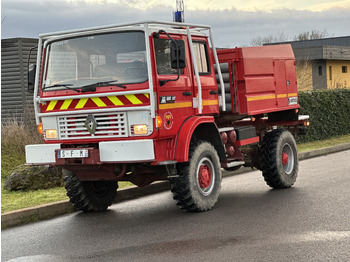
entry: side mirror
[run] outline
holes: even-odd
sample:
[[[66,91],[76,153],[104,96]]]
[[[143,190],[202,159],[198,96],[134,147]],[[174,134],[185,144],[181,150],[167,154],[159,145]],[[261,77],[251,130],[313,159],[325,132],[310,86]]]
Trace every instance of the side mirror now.
[[[30,66],[29,64],[28,73],[28,92],[33,93],[34,91],[35,80],[36,70],[36,64],[31,64]]]
[[[183,40],[174,40],[172,41],[171,42],[170,48],[171,58],[171,65],[172,69],[181,69],[186,67],[186,61],[185,44]]]

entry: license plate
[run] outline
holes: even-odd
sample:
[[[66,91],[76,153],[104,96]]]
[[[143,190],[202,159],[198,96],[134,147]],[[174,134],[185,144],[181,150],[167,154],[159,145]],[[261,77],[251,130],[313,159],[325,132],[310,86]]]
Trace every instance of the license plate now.
[[[88,149],[78,149],[80,150],[74,149],[70,150],[66,149],[64,150],[58,150],[58,158],[87,158],[88,156]]]

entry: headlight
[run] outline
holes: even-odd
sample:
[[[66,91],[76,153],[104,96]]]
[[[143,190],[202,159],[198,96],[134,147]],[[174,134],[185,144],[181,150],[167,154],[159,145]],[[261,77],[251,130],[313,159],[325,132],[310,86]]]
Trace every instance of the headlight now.
[[[46,129],[45,132],[45,138],[48,139],[57,139],[57,130],[55,129]]]
[[[148,133],[148,126],[143,124],[141,125],[132,125],[131,128],[131,134],[134,135],[147,135]]]

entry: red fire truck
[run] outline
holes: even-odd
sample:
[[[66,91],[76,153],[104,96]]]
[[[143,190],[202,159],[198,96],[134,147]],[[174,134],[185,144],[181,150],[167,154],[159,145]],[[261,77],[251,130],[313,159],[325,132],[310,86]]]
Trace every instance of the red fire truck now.
[[[210,26],[180,23],[147,21],[141,22],[60,32],[40,35],[39,40],[37,64],[31,65],[28,75],[29,87],[34,93],[35,113],[38,126],[46,144],[25,146],[27,164],[61,166],[64,170],[67,194],[76,208],[85,211],[102,211],[112,204],[115,197],[119,181],[129,181],[142,187],[159,180],[169,180],[174,198],[181,208],[188,211],[205,211],[211,209],[218,200],[222,177],[221,169],[232,170],[245,166],[260,169],[267,184],[274,188],[288,188],[294,184],[298,171],[298,158],[294,136],[303,133],[308,123],[308,116],[298,116],[299,109],[294,56],[290,45],[239,48],[216,50]]]

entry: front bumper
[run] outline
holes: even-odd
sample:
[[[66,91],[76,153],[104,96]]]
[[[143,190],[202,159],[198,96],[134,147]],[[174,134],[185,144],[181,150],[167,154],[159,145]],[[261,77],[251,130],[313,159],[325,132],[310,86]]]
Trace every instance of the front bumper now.
[[[100,142],[98,150],[96,149],[90,152],[99,152],[92,156],[88,156],[93,158],[95,164],[96,162],[103,163],[110,163],[143,162],[141,161],[149,162],[155,159],[154,147],[153,140],[149,139],[144,140],[118,141],[104,142]],[[61,144],[40,144],[36,145],[28,145],[25,147],[26,153],[26,164],[35,164],[39,165],[50,164],[57,164],[59,165],[65,161],[58,161],[62,159],[57,159],[56,151],[61,149]],[[95,159],[96,155],[97,154],[99,159]]]

